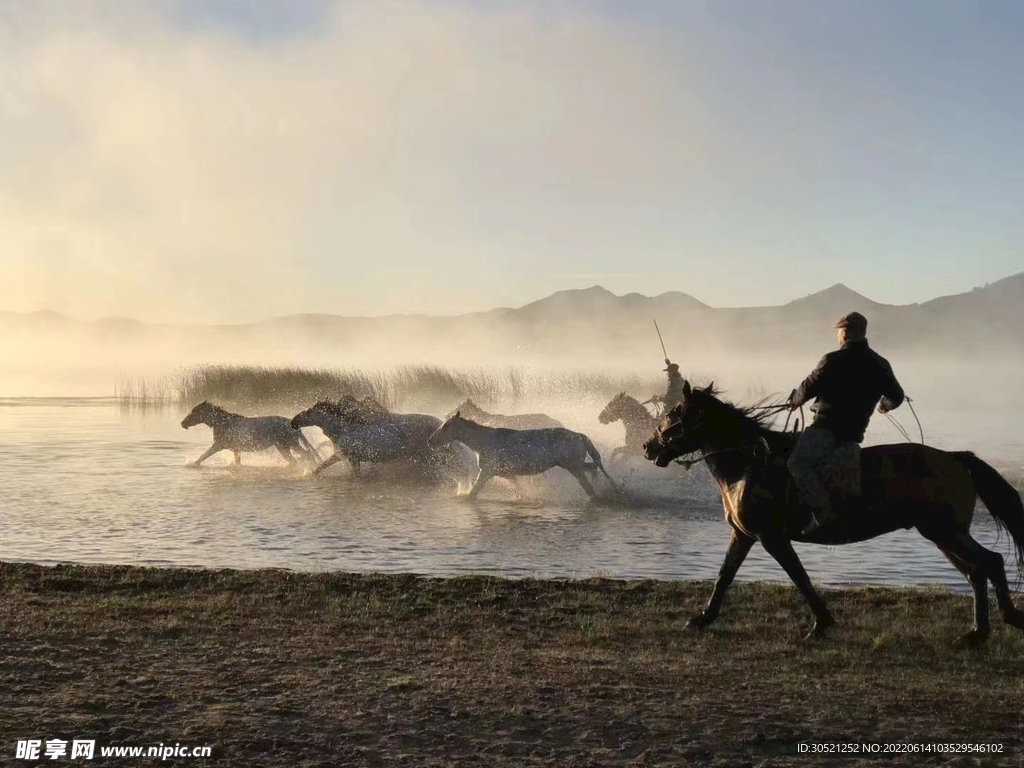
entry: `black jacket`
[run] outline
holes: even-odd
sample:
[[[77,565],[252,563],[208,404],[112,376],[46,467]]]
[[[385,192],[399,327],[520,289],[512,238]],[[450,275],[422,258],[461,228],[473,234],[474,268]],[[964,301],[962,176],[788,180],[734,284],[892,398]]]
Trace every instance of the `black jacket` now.
[[[813,398],[818,399],[812,409],[816,414],[813,424],[830,429],[835,435],[838,442],[861,442],[873,411],[880,398],[890,411],[903,403],[905,395],[887,360],[870,348],[866,340],[847,341],[840,349],[825,355],[811,374],[801,383],[792,400],[794,405],[800,405]]]
[[[665,413],[679,403],[684,398],[684,391],[685,379],[680,375],[669,376],[669,384],[665,395],[662,399]]]

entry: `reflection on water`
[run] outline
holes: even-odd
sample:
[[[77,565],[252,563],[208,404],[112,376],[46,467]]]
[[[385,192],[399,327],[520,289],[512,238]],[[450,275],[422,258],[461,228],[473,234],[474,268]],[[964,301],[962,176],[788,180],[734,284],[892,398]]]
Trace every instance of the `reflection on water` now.
[[[41,562],[118,563],[248,568],[278,567],[305,570],[400,571],[439,575],[486,573],[510,576],[711,579],[716,575],[730,534],[706,469],[657,468],[641,460],[612,464],[611,471],[634,499],[629,505],[589,504],[573,478],[553,473],[524,482],[528,497],[518,500],[498,481],[473,504],[436,489],[418,487],[384,472],[363,482],[352,480],[342,465],[317,478],[307,477],[270,455],[245,456],[240,470],[230,467],[230,453],[214,457],[203,470],[185,467],[209,445],[210,432],[205,426],[182,431],[176,411],[125,414],[103,400],[0,400],[0,473],[4,502],[1,512],[0,559]],[[818,583],[935,583],[965,590],[961,577],[930,544],[913,531],[899,531],[873,541],[839,547],[796,546],[809,572]],[[1024,445],[1005,414],[951,414],[930,430],[929,442],[942,447],[973,449],[1014,478],[1014,468],[1023,465]],[[784,572],[758,547],[740,570],[740,578],[786,580]],[[1006,536],[999,543],[990,517],[980,506],[973,532],[982,543],[1011,555]],[[591,432],[605,451],[614,433],[602,432],[596,422]],[[895,440],[874,423],[868,442]]]

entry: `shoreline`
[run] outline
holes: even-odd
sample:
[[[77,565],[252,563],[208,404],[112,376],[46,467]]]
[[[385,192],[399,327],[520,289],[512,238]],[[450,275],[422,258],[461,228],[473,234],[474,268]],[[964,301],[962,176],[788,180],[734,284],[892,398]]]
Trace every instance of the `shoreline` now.
[[[588,575],[538,575],[537,571],[526,573],[461,570],[430,572],[422,571],[373,569],[360,571],[337,569],[307,569],[276,566],[253,568],[228,565],[130,563],[95,563],[65,560],[45,561],[6,559],[0,558],[0,568],[28,566],[44,569],[74,568],[83,569],[129,569],[161,571],[202,572],[222,574],[274,574],[315,577],[324,576],[409,578],[445,581],[467,579],[477,579],[516,582],[528,581],[570,584],[592,582],[620,583],[624,585],[643,583],[704,585],[709,596],[714,582],[709,578],[609,575],[599,572]],[[928,591],[954,596],[971,596],[970,584],[951,568],[952,576],[949,583],[933,580],[899,583],[895,582],[857,581],[835,582],[814,573],[810,574],[816,588],[828,592],[869,589],[889,590]],[[787,575],[782,571],[777,578],[746,577],[742,570],[737,574],[734,584],[757,585],[772,587],[795,587]],[[1011,562],[1007,561],[1007,573],[1011,589],[1015,588]],[[1022,606],[1024,610],[1024,575],[1020,585]]]
[[[994,611],[992,637],[982,650],[955,649],[952,642],[971,625],[971,598],[935,587],[861,587],[821,590],[839,623],[824,642],[805,641],[811,613],[793,586],[747,582],[733,584],[718,622],[698,635],[684,626],[710,595],[709,582],[513,579],[479,576],[448,578],[402,575],[0,563],[0,689],[7,693],[0,715],[0,754],[13,759],[17,739],[86,738],[103,745],[189,744],[213,746],[215,763],[252,766],[387,765],[445,766],[478,765],[848,765],[850,754],[800,754],[799,743],[1000,743],[998,755],[943,752],[880,755],[886,765],[1024,764],[1024,633],[1005,626]],[[197,760],[169,760],[162,764],[197,764]]]

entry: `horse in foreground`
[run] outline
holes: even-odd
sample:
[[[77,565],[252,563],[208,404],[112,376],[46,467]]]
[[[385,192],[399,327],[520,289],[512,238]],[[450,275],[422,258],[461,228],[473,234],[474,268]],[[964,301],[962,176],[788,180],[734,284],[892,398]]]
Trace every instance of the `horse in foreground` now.
[[[212,428],[214,441],[210,448],[191,465],[197,466],[220,450],[230,450],[234,453],[235,465],[241,465],[241,452],[258,452],[273,447],[290,463],[295,464],[294,452],[302,458],[317,464],[321,458],[316,450],[297,429],[292,428],[287,418],[280,416],[248,417],[233,413],[206,400],[194,407],[181,423],[182,428],[188,429],[199,424],[206,424]]]
[[[312,426],[319,427],[334,445],[334,453],[312,471],[317,474],[344,458],[348,460],[357,475],[362,464],[406,460],[452,476],[456,482],[475,471],[476,461],[471,451],[465,446],[456,445],[440,450],[434,450],[427,442],[441,424],[441,420],[433,416],[421,414],[393,414],[375,402],[359,401],[349,395],[336,402],[320,401],[293,417],[290,424],[297,429]]]
[[[865,540],[902,528],[914,528],[933,543],[968,580],[974,593],[974,628],[957,641],[969,646],[985,641],[990,633],[987,582],[991,580],[1005,623],[1024,630],[1024,613],[1013,604],[1001,555],[980,545],[969,532],[977,496],[983,501],[1000,529],[1008,531],[1014,542],[1018,570],[1024,558],[1024,505],[1017,491],[991,466],[968,451],[949,452],[916,443],[869,446],[862,450],[862,497],[835,505],[837,520],[805,537],[799,533],[811,514],[798,498],[785,462],[797,436],[769,428],[767,411],[738,407],[719,399],[713,385],[697,390],[686,385],[682,402],[671,410],[645,447],[645,456],[662,468],[675,459],[697,452],[705,460],[720,489],[726,519],[733,528],[730,543],[711,597],[704,611],[689,621],[692,628],[706,627],[718,616],[725,593],[756,540],[780,563],[808,602],[817,620],[811,635],[821,638],[835,620],[814,588],[791,544],[793,540],[836,545]]]
[[[463,417],[481,425],[496,428],[523,429],[565,428],[563,424],[553,418],[541,413],[505,415],[487,412],[478,406],[470,399],[466,399],[456,410],[449,414],[449,417],[455,413],[460,413]]]
[[[516,477],[539,474],[554,467],[561,467],[573,475],[591,499],[598,497],[587,475],[588,471],[600,470],[614,486],[614,482],[603,467],[599,453],[591,440],[585,435],[563,428],[527,429],[521,430],[488,427],[463,418],[458,410],[429,437],[430,445],[438,447],[457,440],[476,452],[479,463],[479,471],[468,496],[475,497],[491,477],[502,477],[515,481]]]
[[[615,448],[611,455],[611,460],[620,454],[640,456],[644,454],[643,444],[658,424],[658,419],[654,416],[636,399],[620,391],[606,406],[597,417],[602,425],[621,420],[625,429],[625,444]]]

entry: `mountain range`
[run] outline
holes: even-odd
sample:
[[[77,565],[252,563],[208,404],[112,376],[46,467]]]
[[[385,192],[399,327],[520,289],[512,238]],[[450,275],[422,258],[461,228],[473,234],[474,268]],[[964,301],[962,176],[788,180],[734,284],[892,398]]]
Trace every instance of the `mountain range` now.
[[[633,293],[619,296],[599,286],[561,291],[523,306],[449,316],[405,315],[362,317],[321,314],[300,314],[277,317],[254,323],[221,325],[151,324],[120,317],[81,322],[52,311],[28,313],[0,312],[0,333],[22,337],[55,336],[115,345],[177,341],[203,351],[254,343],[278,345],[301,344],[338,353],[394,345],[396,349],[484,351],[516,359],[567,360],[576,356],[619,355],[650,357],[661,352],[651,321],[657,319],[672,358],[719,352],[772,356],[835,344],[834,323],[841,315],[856,310],[868,316],[871,342],[889,352],[915,356],[1007,358],[1024,362],[1024,272],[970,291],[911,305],[880,304],[840,284],[776,307],[714,308],[681,291],[649,296]]]

